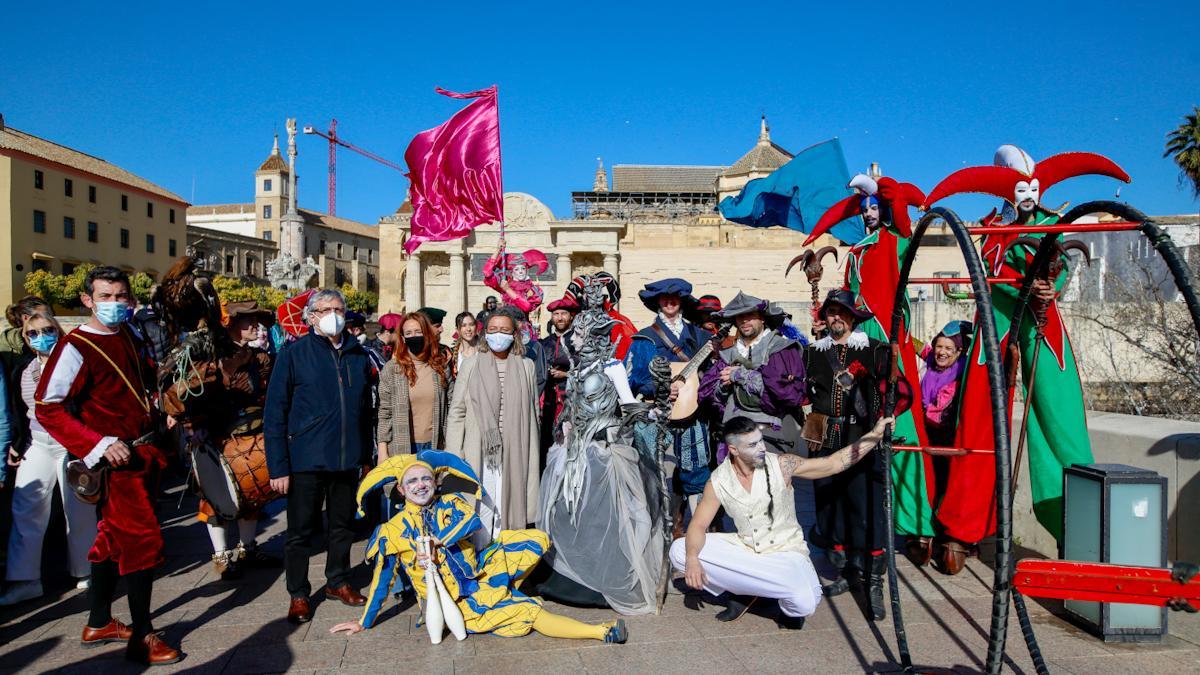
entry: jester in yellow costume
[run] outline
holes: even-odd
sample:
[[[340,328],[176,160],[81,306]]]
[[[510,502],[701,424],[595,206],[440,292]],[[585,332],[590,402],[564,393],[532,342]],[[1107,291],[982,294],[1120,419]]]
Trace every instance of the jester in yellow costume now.
[[[376,529],[367,543],[366,558],[374,563],[374,574],[361,619],[336,625],[330,631],[354,633],[373,626],[399,575],[407,574],[423,606],[427,606],[429,595],[425,580],[426,564],[433,567],[463,618],[467,633],[493,633],[506,637],[524,636],[532,630],[551,637],[593,639],[624,644],[628,633],[623,621],[594,625],[546,612],[540,599],[525,595],[517,588],[549,548],[548,535],[536,529],[503,530],[480,551],[475,544],[481,525],[474,506],[482,497],[482,489],[472,469],[459,456],[433,450],[391,457],[367,474],[358,489],[359,517],[365,515],[362,506],[373,491],[395,481],[404,499],[404,507]],[[422,552],[418,542],[427,537],[432,544],[429,556]]]

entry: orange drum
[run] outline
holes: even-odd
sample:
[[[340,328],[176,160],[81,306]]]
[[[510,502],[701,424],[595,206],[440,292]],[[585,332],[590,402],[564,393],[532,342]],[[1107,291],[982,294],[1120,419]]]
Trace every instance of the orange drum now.
[[[281,495],[271,489],[264,443],[262,434],[229,437],[220,453],[210,444],[205,444],[192,450],[193,466],[198,486],[215,513],[224,520],[234,520],[254,512]]]

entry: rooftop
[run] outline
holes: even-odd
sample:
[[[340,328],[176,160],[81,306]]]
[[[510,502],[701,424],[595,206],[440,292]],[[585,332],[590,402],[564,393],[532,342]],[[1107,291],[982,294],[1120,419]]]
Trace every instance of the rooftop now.
[[[102,178],[128,185],[178,203],[186,203],[181,197],[166,189],[102,159],[30,134],[12,127],[0,124],[0,151],[14,151],[63,165]]]
[[[719,166],[685,166],[645,165],[614,165],[613,170],[613,192],[715,192],[716,178],[720,176],[725,167]]]
[[[298,210],[306,225],[311,225],[372,238],[378,238],[378,228],[375,226],[302,208]],[[187,210],[187,216],[231,215],[246,214],[253,220],[256,215],[256,208],[254,203],[233,203],[231,204],[222,204],[190,206]]]
[[[279,149],[278,139],[278,135],[275,135],[273,150],[260,166],[258,171],[266,171],[273,172],[288,173],[289,170],[287,162],[283,159]]]
[[[781,167],[793,158],[792,154],[770,140],[769,129],[765,117],[762,117],[760,127],[760,135],[757,143],[752,149],[731,166],[723,172],[722,176],[738,176],[756,172],[771,172]]]

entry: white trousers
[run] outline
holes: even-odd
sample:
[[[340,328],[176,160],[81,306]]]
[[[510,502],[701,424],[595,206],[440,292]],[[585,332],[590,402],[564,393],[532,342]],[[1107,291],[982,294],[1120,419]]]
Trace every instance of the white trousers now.
[[[822,597],[820,581],[808,555],[795,551],[760,554],[754,552],[727,534],[709,532],[699,557],[706,579],[705,590],[715,596],[727,592],[732,594],[777,599],[782,613],[792,617],[805,617],[814,613]],[[683,572],[686,562],[686,537],[672,543],[670,555],[673,566]]]
[[[68,542],[69,569],[73,577],[85,577],[90,575],[90,564],[87,557],[97,535],[97,507],[82,503],[70,492],[66,477],[66,466],[70,458],[65,448],[43,431],[31,431],[32,443],[16,473],[12,506],[13,523],[8,545],[7,580],[12,581],[40,579],[43,543],[50,520],[54,490],[58,489],[64,507]]]

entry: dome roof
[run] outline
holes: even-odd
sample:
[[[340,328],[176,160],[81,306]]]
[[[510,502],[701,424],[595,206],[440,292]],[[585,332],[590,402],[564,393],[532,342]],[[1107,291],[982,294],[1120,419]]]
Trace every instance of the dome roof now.
[[[768,173],[780,168],[794,157],[781,147],[771,141],[767,124],[764,116],[761,121],[760,134],[757,144],[747,153],[720,175],[727,177],[739,176],[757,172]]]

